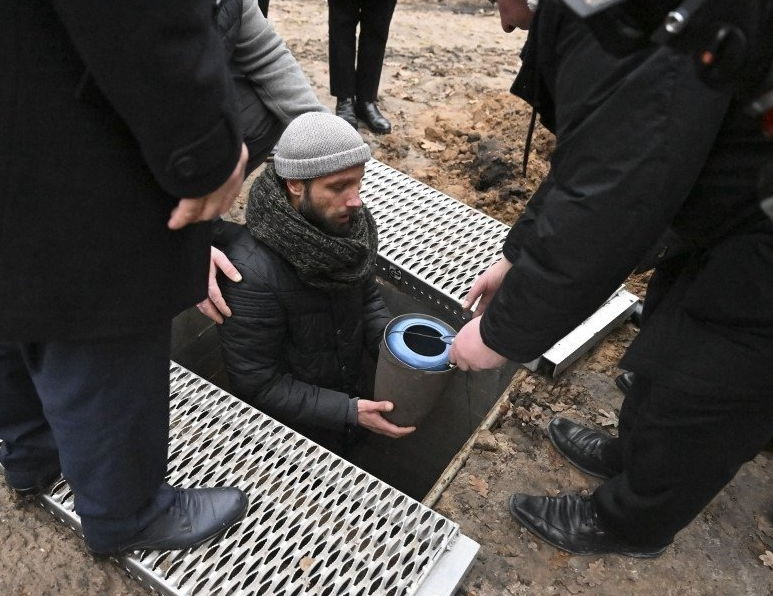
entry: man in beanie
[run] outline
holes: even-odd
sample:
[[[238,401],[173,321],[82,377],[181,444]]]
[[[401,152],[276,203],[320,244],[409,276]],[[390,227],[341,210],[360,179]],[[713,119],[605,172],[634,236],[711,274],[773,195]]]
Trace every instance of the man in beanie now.
[[[395,438],[409,434],[415,429],[396,427],[380,415],[392,409],[392,404],[359,398],[363,391],[360,372],[363,348],[376,358],[380,339],[390,317],[373,277],[378,242],[375,222],[360,198],[359,189],[370,151],[357,132],[341,118],[327,113],[305,113],[291,122],[278,142],[274,163],[268,165],[251,187],[245,224],[224,250],[244,278],[238,284],[221,277],[223,294],[233,313],[218,329],[233,394],[330,449],[344,454],[347,441],[359,426]]]

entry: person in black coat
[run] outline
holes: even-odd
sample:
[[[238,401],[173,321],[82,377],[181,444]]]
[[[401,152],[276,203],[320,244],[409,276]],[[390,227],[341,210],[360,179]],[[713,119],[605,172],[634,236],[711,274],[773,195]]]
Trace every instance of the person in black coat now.
[[[172,317],[205,296],[211,219],[228,208],[240,190],[247,155],[220,39],[213,26],[211,1],[171,0],[162,4],[147,0],[106,3],[96,0],[11,0],[0,3],[0,300],[0,459],[8,486],[22,494],[39,494],[62,473],[72,488],[88,549],[98,555],[120,555],[136,548],[185,549],[217,534],[245,513],[246,496],[237,489],[174,489],[165,483],[168,444],[170,327]]]
[[[329,20],[329,58],[331,94],[337,98],[335,113],[357,129],[359,119],[365,122],[371,131],[378,134],[391,133],[391,123],[383,115],[377,107],[378,91],[390,24],[397,0],[328,0]],[[356,33],[359,24],[359,39]]]
[[[699,61],[683,47],[698,40],[689,29],[673,46],[651,43],[620,57],[605,51],[588,26],[558,0],[541,0],[522,54],[523,64],[512,90],[530,102],[557,137],[551,170],[506,239],[502,258],[475,283],[466,301],[468,308],[480,296],[475,318],[459,332],[450,355],[463,370],[495,367],[507,359],[529,363],[592,313],[619,285],[664,234],[679,240],[663,247],[647,292],[641,330],[620,364],[634,379],[622,406],[618,439],[559,417],[547,429],[554,446],[581,470],[608,479],[590,496],[535,497],[516,493],[510,500],[511,514],[532,532],[559,548],[578,554],[614,552],[641,557],[658,556],[749,459],[773,436],[773,367],[773,224],[760,208],[756,187],[761,169],[773,160],[773,143],[764,137],[759,122],[745,111],[748,91],[761,81],[771,62],[771,1],[749,0],[731,5],[716,1],[712,8],[725,11],[716,21],[732,23],[745,33],[749,50],[731,77],[735,85],[709,85],[718,74],[710,60]],[[503,30],[524,26],[525,0],[498,0]]]
[[[369,389],[362,384],[361,364],[364,351],[377,358],[378,346],[390,317],[373,277],[378,244],[375,222],[359,197],[359,188],[370,150],[355,131],[339,117],[323,113],[307,113],[292,121],[278,143],[274,164],[269,164],[251,187],[245,227],[240,227],[224,251],[243,277],[240,283],[222,280],[223,296],[233,312],[218,329],[232,393],[334,451],[340,451],[348,429],[361,427],[397,438],[414,430],[397,427],[381,417],[381,412],[392,410],[392,402],[376,402],[360,397]]]

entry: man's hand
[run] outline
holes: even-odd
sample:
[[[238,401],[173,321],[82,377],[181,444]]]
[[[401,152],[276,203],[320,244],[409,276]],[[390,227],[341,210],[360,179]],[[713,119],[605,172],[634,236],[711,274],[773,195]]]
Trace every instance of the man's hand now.
[[[224,321],[224,317],[230,317],[232,313],[230,309],[224,300],[216,278],[218,268],[230,279],[235,282],[240,282],[243,278],[223,252],[211,246],[211,254],[208,287],[208,298],[197,304],[197,308],[206,316],[221,325]]]
[[[504,277],[513,265],[504,257],[492,265],[481,275],[476,280],[471,288],[462,305],[464,309],[470,309],[479,296],[480,300],[474,312],[474,317],[479,317],[484,312],[494,295],[501,285]]]
[[[480,333],[481,317],[475,317],[459,331],[449,351],[449,360],[454,363],[463,371],[470,370],[474,371],[498,368],[506,363],[507,359],[485,345],[482,340]]]
[[[394,438],[399,438],[407,435],[415,431],[415,427],[400,427],[393,424],[383,418],[380,412],[387,412],[392,411],[394,407],[391,401],[373,401],[360,398],[358,401],[358,425],[363,427],[375,433],[384,435]]]
[[[236,167],[226,182],[217,189],[201,198],[182,198],[172,212],[167,225],[172,230],[180,229],[192,223],[211,220],[224,213],[229,209],[240,192],[244,179],[248,153],[246,145],[242,142],[241,155]]]

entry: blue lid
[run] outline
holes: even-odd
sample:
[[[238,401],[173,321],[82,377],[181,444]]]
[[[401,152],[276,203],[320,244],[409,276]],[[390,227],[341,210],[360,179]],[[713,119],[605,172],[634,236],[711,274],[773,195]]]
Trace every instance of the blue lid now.
[[[448,370],[450,345],[440,338],[449,336],[453,337],[456,333],[454,329],[442,321],[431,316],[419,314],[398,316],[388,324],[385,331],[385,341],[391,353],[404,364],[416,369],[432,371]]]

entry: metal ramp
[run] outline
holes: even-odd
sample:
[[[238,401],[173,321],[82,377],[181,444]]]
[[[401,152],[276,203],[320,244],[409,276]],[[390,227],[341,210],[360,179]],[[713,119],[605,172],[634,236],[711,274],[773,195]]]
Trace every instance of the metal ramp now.
[[[169,480],[174,486],[237,486],[248,493],[251,502],[245,519],[228,530],[221,539],[192,550],[169,552],[140,551],[119,560],[129,573],[150,588],[164,595],[217,596],[440,596],[453,594],[474,560],[479,545],[460,533],[458,525],[406,496],[176,364],[172,363]],[[80,533],[80,526],[69,487],[62,479],[41,501],[54,515]]]

